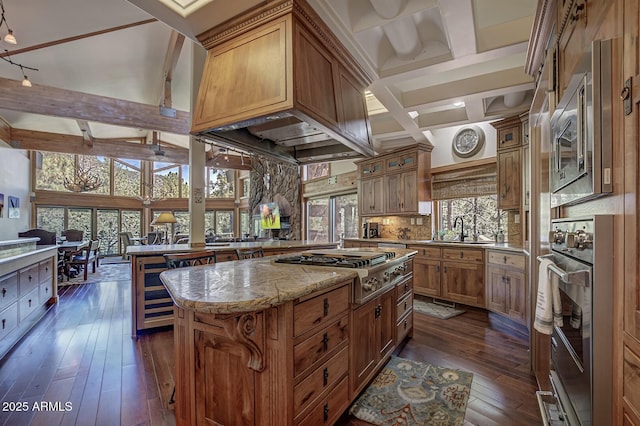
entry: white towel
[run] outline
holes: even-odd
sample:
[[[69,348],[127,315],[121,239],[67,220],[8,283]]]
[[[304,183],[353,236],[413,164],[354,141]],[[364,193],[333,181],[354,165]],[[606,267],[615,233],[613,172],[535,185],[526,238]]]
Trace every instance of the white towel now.
[[[534,328],[541,333],[550,335],[554,325],[561,327],[563,323],[561,302],[559,288],[559,278],[557,274],[550,271],[548,267],[554,263],[549,259],[544,259],[540,262],[539,271],[539,277],[535,315]]]

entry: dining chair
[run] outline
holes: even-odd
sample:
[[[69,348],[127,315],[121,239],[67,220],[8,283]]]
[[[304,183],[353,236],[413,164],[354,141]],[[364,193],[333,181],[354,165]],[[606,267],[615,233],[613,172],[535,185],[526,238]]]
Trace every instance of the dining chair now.
[[[35,229],[30,229],[30,230],[18,233],[18,237],[23,238],[30,238],[37,237],[41,239],[35,243],[37,245],[56,245],[56,233],[52,232],[42,229],[37,228]]]
[[[183,267],[203,265],[212,264],[216,264],[216,255],[215,251],[200,251],[198,252],[168,254],[164,254],[164,256],[168,269],[174,269]]]
[[[88,269],[90,263],[92,266],[92,273],[96,273],[96,265],[97,259],[94,254],[97,247],[99,247],[99,240],[92,240],[89,246],[80,249],[76,251],[70,251],[67,260],[66,258],[67,270],[68,272],[72,266],[76,266],[84,271],[84,280],[88,280]]]
[[[260,258],[264,257],[264,252],[262,248],[238,248],[235,250],[238,261],[239,260],[255,258]]]
[[[62,232],[62,237],[66,237],[67,241],[82,241],[83,239],[84,231],[75,229],[67,229]]]
[[[131,240],[133,237],[131,232],[120,232],[119,235],[121,240],[122,250],[122,259],[126,261],[129,257],[126,252],[128,246],[133,245],[134,245]]]

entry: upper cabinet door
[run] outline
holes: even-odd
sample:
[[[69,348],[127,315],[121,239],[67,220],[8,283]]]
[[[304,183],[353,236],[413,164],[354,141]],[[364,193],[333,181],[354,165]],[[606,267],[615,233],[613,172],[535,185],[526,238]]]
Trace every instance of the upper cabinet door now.
[[[355,78],[342,67],[339,67],[336,94],[338,113],[339,125],[345,135],[349,137],[359,144],[373,148],[371,132],[365,98],[364,91],[364,85],[357,83]]]

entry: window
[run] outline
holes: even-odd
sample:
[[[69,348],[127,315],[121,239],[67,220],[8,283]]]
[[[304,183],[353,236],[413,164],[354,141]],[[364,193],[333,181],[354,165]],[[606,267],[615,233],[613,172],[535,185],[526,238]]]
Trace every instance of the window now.
[[[36,189],[45,190],[66,192],[70,191],[65,184],[65,182],[77,182],[80,176],[85,177],[89,176],[99,182],[97,188],[90,190],[78,190],[82,192],[97,194],[109,194],[110,190],[111,174],[110,176],[111,161],[109,158],[101,156],[79,155],[44,152],[36,152]]]
[[[319,178],[329,176],[330,172],[330,165],[327,161],[323,163],[319,163],[307,165],[304,166],[303,174],[303,178],[305,181]]]
[[[180,165],[168,163],[153,162],[153,192],[152,196],[157,199],[168,198],[189,198],[189,166]]]
[[[205,212],[205,235],[215,235],[225,237],[234,237],[234,216],[233,211],[220,210],[212,211],[210,210]]]
[[[139,160],[114,159],[114,170],[113,174],[114,178],[114,196],[137,197],[141,195],[141,161]]]
[[[438,217],[436,229],[437,236],[441,239],[450,240],[458,237],[460,233],[460,224],[454,230],[453,225],[456,217],[461,216],[464,220],[465,228],[464,233],[470,237],[477,233],[479,240],[494,240],[494,236],[501,228],[507,238],[507,213],[497,209],[497,199],[496,195],[486,195],[484,196],[443,200],[437,201],[438,211]]]
[[[234,170],[228,169],[219,169],[208,167],[206,180],[207,190],[207,197],[212,198],[235,198],[234,181]]]
[[[243,210],[241,211],[240,212],[240,235],[244,237],[249,237],[251,232],[251,219],[248,211],[244,210]]]
[[[347,194],[338,196],[326,197],[308,200],[306,204],[307,216],[307,239],[312,241],[323,242],[338,242],[345,238],[358,238],[358,211],[357,207],[358,203],[357,194]]]
[[[87,240],[92,239],[92,209],[88,208],[69,208],[68,211],[67,229],[74,229],[83,231],[83,239]]]

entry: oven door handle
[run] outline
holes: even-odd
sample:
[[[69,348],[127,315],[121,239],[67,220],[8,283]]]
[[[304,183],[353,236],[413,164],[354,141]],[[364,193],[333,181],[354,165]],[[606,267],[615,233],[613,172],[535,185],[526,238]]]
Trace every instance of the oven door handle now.
[[[571,277],[577,274],[587,274],[588,276],[586,282],[589,283],[590,279],[591,270],[587,268],[588,269],[577,269],[569,271],[564,270],[556,265],[557,264],[553,263],[548,266],[549,270],[559,276],[560,280],[567,283],[571,283]],[[540,262],[544,259],[549,258],[554,259],[554,254],[549,254],[537,257],[538,262]]]

